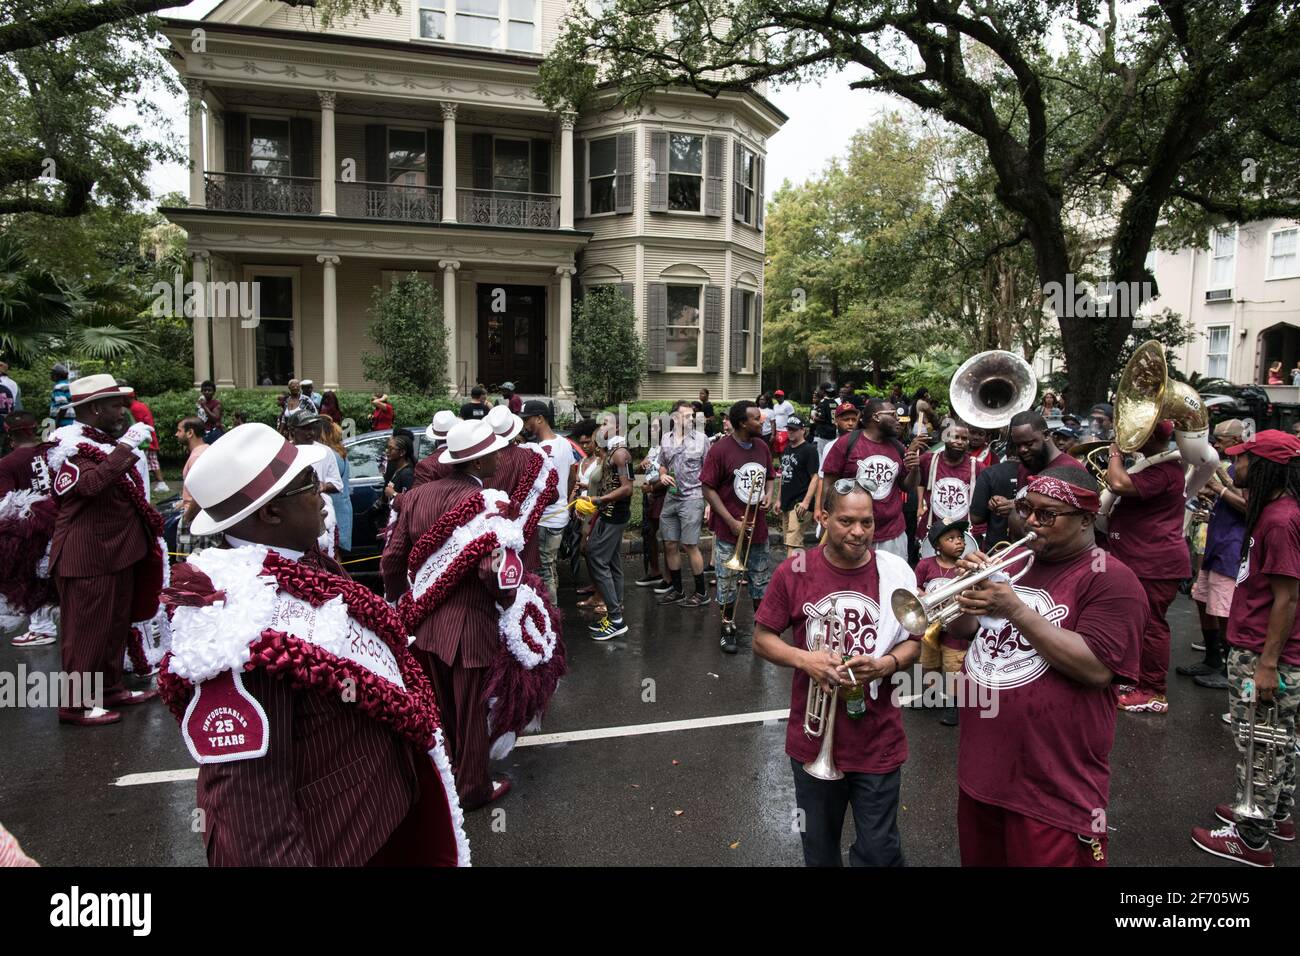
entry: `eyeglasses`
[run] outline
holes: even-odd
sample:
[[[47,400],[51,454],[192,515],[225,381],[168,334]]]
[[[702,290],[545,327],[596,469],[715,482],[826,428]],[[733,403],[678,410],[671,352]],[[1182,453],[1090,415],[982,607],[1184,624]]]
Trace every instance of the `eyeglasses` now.
[[[874,496],[878,488],[878,483],[867,477],[859,476],[855,478],[843,478],[836,481],[833,487],[836,493],[840,495],[848,494],[856,486],[860,487]]]
[[[282,492],[277,497],[284,498],[306,493],[320,494],[321,483],[318,478],[314,477],[309,483]]]
[[[1032,515],[1035,521],[1040,527],[1047,528],[1052,527],[1058,517],[1071,515],[1084,514],[1081,510],[1055,511],[1048,508],[1033,508],[1023,499],[1015,502],[1014,508],[1017,514],[1022,520],[1026,520]]]

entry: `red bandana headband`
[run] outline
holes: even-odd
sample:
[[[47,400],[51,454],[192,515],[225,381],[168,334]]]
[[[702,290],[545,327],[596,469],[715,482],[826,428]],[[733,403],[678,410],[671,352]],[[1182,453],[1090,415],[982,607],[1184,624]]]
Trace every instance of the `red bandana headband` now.
[[[1100,510],[1100,499],[1097,492],[1079,487],[1054,477],[1039,475],[1031,477],[1026,487],[1027,491],[1039,494],[1065,502],[1080,510],[1095,514]]]

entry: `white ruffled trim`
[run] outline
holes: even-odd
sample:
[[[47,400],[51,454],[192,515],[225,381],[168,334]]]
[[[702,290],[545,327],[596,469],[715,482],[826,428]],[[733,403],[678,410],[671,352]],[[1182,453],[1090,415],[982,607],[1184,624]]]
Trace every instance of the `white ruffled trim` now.
[[[445,749],[443,729],[439,727],[435,732],[434,745],[428,752],[441,778],[447,798],[457,846],[457,865],[461,867],[471,867],[471,852],[469,842],[464,829],[464,813],[459,800],[451,764]]]
[[[172,648],[172,631],[171,624],[164,608],[160,607],[154,617],[148,621],[134,623],[131,628],[140,628],[144,634],[143,649],[148,669],[145,674],[150,674],[158,668],[162,660]],[[124,669],[131,674],[135,671],[128,651],[124,655]],[[147,676],[143,674],[136,676]]]
[[[51,436],[54,446],[46,452],[46,457],[52,474],[56,474],[68,459],[79,453],[78,445],[87,444],[94,446],[106,454],[111,454],[116,446],[98,441],[86,434],[85,427],[78,422],[58,428]]]
[[[172,619],[173,640],[171,672],[196,684],[229,670],[242,668],[250,658],[250,649],[274,614],[278,584],[275,577],[261,573],[267,549],[256,545],[231,549],[209,548],[191,555],[187,561],[209,577],[215,589],[227,592],[225,602],[203,607],[175,607]]]
[[[330,496],[326,495],[322,497],[325,510],[324,530],[317,540],[319,549],[332,558],[336,558],[336,538],[337,520],[333,502]]]
[[[49,495],[33,489],[13,490],[0,499],[0,521],[7,521],[11,520],[22,521],[30,520],[35,505],[49,498]]]
[[[552,627],[549,615],[539,594],[525,582],[518,587],[514,604],[502,610],[499,605],[499,630],[508,649],[527,670],[551,660],[559,638]],[[545,623],[543,632],[538,631],[535,621],[524,615],[528,605],[535,605]],[[532,649],[524,639],[524,629],[534,642],[542,646],[543,651],[540,655]]]

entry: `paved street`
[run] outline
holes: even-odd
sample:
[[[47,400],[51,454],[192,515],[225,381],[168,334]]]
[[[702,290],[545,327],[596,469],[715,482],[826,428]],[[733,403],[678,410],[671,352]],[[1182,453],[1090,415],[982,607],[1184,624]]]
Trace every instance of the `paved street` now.
[[[792,826],[793,792],[788,761],[783,752],[785,723],[763,713],[787,708],[791,675],[756,659],[746,645],[736,657],[724,657],[716,647],[717,609],[658,608],[649,589],[632,588],[629,562],[629,634],[604,645],[590,641],[577,611],[566,620],[570,670],[556,697],[537,745],[518,747],[505,763],[516,787],[498,806],[469,815],[468,827],[476,865],[799,865],[802,855]],[[18,836],[27,852],[46,865],[202,865],[202,844],[190,827],[194,798],[192,766],[172,717],[160,703],[128,711],[120,725],[82,730],[58,725],[52,710],[0,709],[3,772],[0,776],[0,821]],[[1170,715],[1121,715],[1113,760],[1111,864],[1232,866],[1195,850],[1188,837],[1190,825],[1212,823],[1213,803],[1230,796],[1233,744],[1218,716],[1225,708],[1224,695],[1173,678]],[[957,730],[939,725],[937,711],[917,710],[904,714],[912,757],[904,769],[901,821],[905,853],[913,866],[957,864],[955,767]],[[0,671],[58,669],[58,646],[21,651],[0,643]],[[1171,613],[1175,636],[1174,664],[1198,658],[1188,647],[1197,621],[1192,603],[1180,596]],[[115,785],[123,777],[179,770],[183,779]],[[637,733],[647,725],[680,721],[705,724]],[[1294,865],[1298,851],[1283,845],[1278,864]],[[610,730],[608,736],[582,740],[579,731]],[[568,611],[574,599],[571,591],[561,596]]]

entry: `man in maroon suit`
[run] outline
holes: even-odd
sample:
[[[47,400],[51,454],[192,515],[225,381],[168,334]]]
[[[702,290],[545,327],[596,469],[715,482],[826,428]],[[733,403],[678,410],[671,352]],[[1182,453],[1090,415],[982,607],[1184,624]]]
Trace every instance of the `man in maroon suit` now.
[[[432,451],[418,462],[415,469],[412,487],[446,477],[452,472],[452,466],[440,463],[440,453],[445,446],[448,432],[460,419],[450,410],[440,410],[435,414],[431,423],[426,429],[425,434],[433,443]]]
[[[122,717],[113,707],[142,703],[157,696],[157,690],[130,691],[123,685],[123,659],[132,621],[149,619],[155,613],[162,572],[157,544],[162,521],[149,505],[136,448],[148,443],[153,429],[139,422],[122,433],[131,390],[117,386],[111,375],[89,375],[72,383],[70,404],[77,421],[56,431],[49,458],[59,510],[51,546],[50,568],[58,589],[61,614],[63,670],[68,673],[104,673],[105,700],[91,707],[59,707],[59,721],[79,725],[100,725],[118,722]]]
[[[415,640],[412,651],[431,679],[442,710],[460,801],[468,811],[504,796],[512,784],[507,776],[493,782],[489,770],[489,739],[486,702],[483,697],[490,666],[501,645],[497,604],[508,605],[513,597],[498,587],[492,555],[486,555],[446,593],[414,628]],[[411,588],[407,562],[417,543],[443,516],[465,507],[466,501],[483,491],[498,470],[500,454],[508,443],[483,420],[465,420],[451,429],[441,460],[454,469],[446,478],[415,487],[404,496],[403,508],[385,547],[381,565],[387,599],[395,602]]]
[[[534,449],[529,449],[515,443],[523,429],[523,420],[504,405],[498,405],[488,413],[486,420],[496,434],[508,443],[500,451],[495,473],[487,482],[487,487],[502,491],[510,496],[512,505],[516,510],[522,507],[530,487],[520,487],[540,452]],[[525,568],[536,573],[541,567],[539,545],[534,525],[534,533],[526,538],[524,552],[522,556]]]
[[[192,525],[199,534],[224,534],[225,547],[204,549],[176,568],[163,598],[172,615],[173,647],[159,678],[166,701],[179,718],[187,747],[200,765],[196,796],[208,861],[213,866],[467,865],[469,849],[459,826],[450,766],[443,752],[435,697],[406,647],[405,628],[383,601],[345,576],[339,566],[316,546],[324,522],[321,487],[311,465],[325,452],[319,445],[293,446],[264,424],[247,424],[231,430],[192,468],[186,484],[202,509]]]

